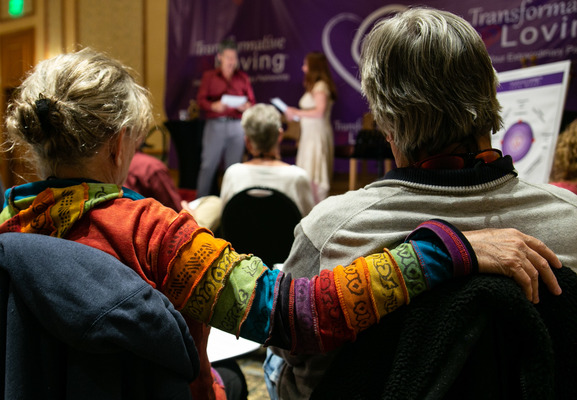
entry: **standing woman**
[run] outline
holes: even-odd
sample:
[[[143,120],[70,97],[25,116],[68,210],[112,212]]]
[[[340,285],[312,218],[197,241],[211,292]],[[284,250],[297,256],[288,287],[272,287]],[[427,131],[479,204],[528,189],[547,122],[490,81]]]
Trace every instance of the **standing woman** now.
[[[296,165],[307,171],[313,183],[315,199],[318,202],[328,197],[332,178],[334,154],[333,133],[331,122],[331,111],[336,95],[336,88],[330,72],[329,65],[325,55],[319,52],[311,52],[305,57],[302,69],[304,73],[304,84],[305,92],[299,102],[299,108],[288,107],[284,114],[289,120],[300,119],[301,133],[296,160]]]

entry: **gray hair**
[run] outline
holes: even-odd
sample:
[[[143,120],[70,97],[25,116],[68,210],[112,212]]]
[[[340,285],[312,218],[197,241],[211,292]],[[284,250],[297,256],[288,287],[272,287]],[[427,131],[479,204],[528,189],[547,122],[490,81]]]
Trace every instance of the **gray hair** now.
[[[94,155],[104,143],[108,142],[123,129],[137,142],[145,136],[152,122],[152,112],[147,90],[137,84],[127,68],[117,61],[90,49],[84,49],[75,53],[63,54],[39,63],[17,89],[7,111],[6,124],[8,135],[6,144],[10,146],[23,145],[32,151],[41,176],[46,177],[55,173],[59,166],[73,166]]]
[[[251,142],[257,151],[261,153],[266,153],[272,150],[277,143],[280,131],[282,129],[281,114],[274,106],[265,104],[259,103],[244,111],[242,116],[241,123],[246,136]]]
[[[496,97],[497,77],[484,43],[473,27],[463,19],[448,12],[424,8],[413,8],[378,23],[364,39],[361,58],[361,86],[379,127],[390,136],[398,149],[411,162],[416,161],[417,154],[424,149],[429,154],[436,154],[453,143],[474,143],[476,138],[499,130],[502,125],[499,102]]]

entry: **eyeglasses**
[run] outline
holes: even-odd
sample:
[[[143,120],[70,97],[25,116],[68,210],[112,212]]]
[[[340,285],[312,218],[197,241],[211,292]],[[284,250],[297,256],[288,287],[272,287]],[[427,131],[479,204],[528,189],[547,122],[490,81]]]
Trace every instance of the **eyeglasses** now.
[[[439,154],[425,159],[411,165],[415,168],[430,169],[461,169],[471,167],[476,163],[481,161],[485,163],[490,163],[502,157],[501,151],[497,149],[486,149],[476,153]]]

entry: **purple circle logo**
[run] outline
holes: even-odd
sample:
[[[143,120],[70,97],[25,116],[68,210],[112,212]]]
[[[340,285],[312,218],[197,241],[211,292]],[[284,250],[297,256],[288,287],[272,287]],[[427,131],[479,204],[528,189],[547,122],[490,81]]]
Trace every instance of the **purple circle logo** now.
[[[532,130],[529,124],[520,120],[520,121],[512,125],[505,134],[502,141],[502,151],[504,155],[510,155],[515,163],[527,155],[534,141]]]

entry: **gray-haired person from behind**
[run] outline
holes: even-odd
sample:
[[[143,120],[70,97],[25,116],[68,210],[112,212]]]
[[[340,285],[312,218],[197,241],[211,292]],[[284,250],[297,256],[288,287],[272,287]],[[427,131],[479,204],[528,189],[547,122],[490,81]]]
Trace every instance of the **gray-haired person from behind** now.
[[[391,146],[397,167],[379,180],[359,190],[331,197],[317,205],[295,230],[295,241],[284,270],[296,277],[312,277],[329,265],[339,264],[346,265],[357,252],[367,253],[399,242],[417,221],[427,218],[442,218],[462,229],[512,228],[535,237],[554,250],[564,265],[577,271],[577,230],[573,227],[577,217],[577,199],[571,192],[545,184],[532,184],[519,178],[509,157],[492,148],[490,135],[501,128],[500,106],[496,96],[498,80],[489,55],[480,35],[466,20],[452,13],[428,8],[415,7],[378,22],[364,39],[360,63],[362,90],[378,125]],[[280,350],[286,364],[277,382],[278,395],[286,399],[308,398],[330,364],[332,356],[297,357]],[[512,260],[496,259],[495,263],[505,264]],[[507,245],[508,237],[503,237],[503,245]]]
[[[306,171],[297,166],[286,163],[280,158],[280,146],[283,135],[283,131],[280,112],[273,105],[260,103],[251,107],[244,112],[241,120],[241,124],[245,133],[245,145],[251,158],[245,162],[232,165],[226,170],[223,178],[220,196],[224,205],[235,194],[247,188],[255,186],[262,186],[275,189],[285,194],[294,201],[303,216],[308,214],[315,204],[313,196],[311,180]]]
[[[245,136],[255,150],[256,156],[264,156],[268,158],[275,159],[280,158],[279,149],[277,145],[283,130],[280,112],[274,106],[266,104],[259,103],[248,109],[244,112],[241,121]]]

